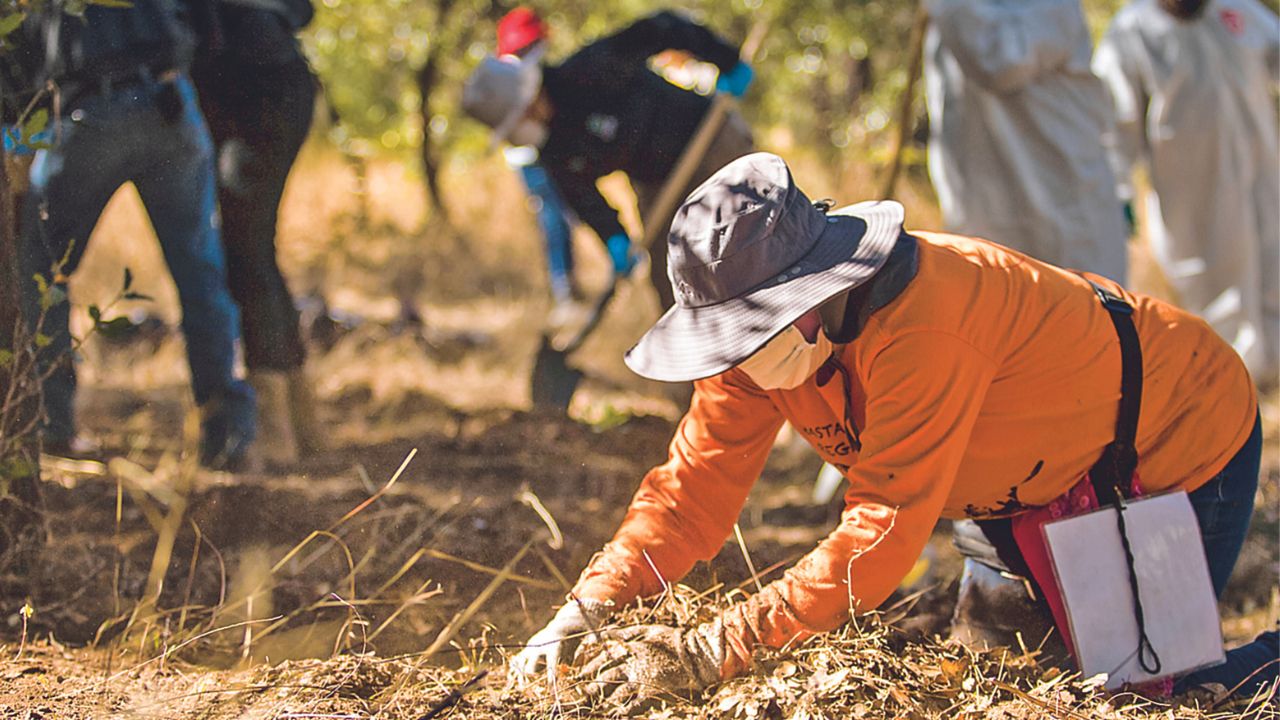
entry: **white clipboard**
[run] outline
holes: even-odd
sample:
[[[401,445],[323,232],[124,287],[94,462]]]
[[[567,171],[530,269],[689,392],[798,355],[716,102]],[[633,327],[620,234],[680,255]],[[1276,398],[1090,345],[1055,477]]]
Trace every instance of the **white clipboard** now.
[[[1044,524],[1043,533],[1063,598],[1078,661],[1086,678],[1105,672],[1107,689],[1114,690],[1126,683],[1140,683],[1222,663],[1225,659],[1218,610],[1197,520],[1185,491],[1128,501],[1123,510],[1149,641],[1161,660],[1160,674],[1150,674],[1141,668],[1137,654],[1139,635],[1130,580],[1114,507]]]

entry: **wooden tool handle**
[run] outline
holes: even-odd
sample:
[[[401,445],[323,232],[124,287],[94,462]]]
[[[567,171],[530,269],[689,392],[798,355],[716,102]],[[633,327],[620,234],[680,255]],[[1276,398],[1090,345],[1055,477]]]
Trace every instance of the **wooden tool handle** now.
[[[669,227],[659,226],[659,222],[670,215],[683,199],[684,191],[723,125],[730,110],[736,106],[736,99],[725,94],[718,94],[689,142],[685,147],[672,171],[668,176],[648,216],[643,219],[643,247],[647,248],[668,232]],[[767,27],[766,21],[758,21],[753,26],[741,48],[741,60],[750,63],[763,40]]]
[[[917,7],[911,31],[908,50],[909,57],[908,78],[898,107],[897,125],[890,165],[883,182],[879,199],[888,199],[892,197],[901,170],[903,157],[912,129],[912,110],[914,103],[915,88],[922,71],[923,57],[923,42],[929,18],[925,5],[922,1]]]

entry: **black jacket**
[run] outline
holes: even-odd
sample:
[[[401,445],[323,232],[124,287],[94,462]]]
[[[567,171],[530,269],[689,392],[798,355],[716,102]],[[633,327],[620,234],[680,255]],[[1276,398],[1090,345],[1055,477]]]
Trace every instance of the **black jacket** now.
[[[295,34],[311,20],[314,11],[309,0],[214,0],[210,5],[215,13],[210,31],[201,33],[204,44],[196,59],[196,66],[204,65],[230,72],[253,72],[257,69],[290,65],[305,64],[306,60]]]
[[[674,86],[647,68],[648,58],[667,49],[683,50],[728,72],[739,61],[738,50],[701,26],[673,12],[662,12],[638,21],[615,34],[588,45],[558,65],[544,68],[543,84],[555,110],[540,157],[568,204],[602,239],[624,231],[615,212],[595,186],[596,179],[620,169],[634,181],[661,182],[668,175],[711,104],[709,98]]]
[[[138,76],[142,67],[156,74],[170,70],[186,70],[191,62],[196,40],[192,25],[204,17],[202,11],[211,0],[132,0],[120,6],[89,4],[80,17],[64,11],[65,3],[59,0],[47,4],[41,11],[31,14],[8,39],[12,44],[1,60],[4,122],[12,122],[16,115],[49,79],[57,81],[64,93],[64,104],[76,94],[76,87],[92,87],[102,80],[116,80]]]

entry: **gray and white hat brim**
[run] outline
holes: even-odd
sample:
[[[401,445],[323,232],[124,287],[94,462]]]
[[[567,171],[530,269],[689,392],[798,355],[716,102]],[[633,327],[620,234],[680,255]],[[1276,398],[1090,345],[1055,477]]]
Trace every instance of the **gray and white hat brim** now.
[[[810,310],[841,293],[861,285],[882,268],[903,228],[904,208],[895,201],[871,201],[848,206],[828,214],[821,235],[810,251],[786,270],[744,294],[713,305],[692,308],[676,305],[664,314],[625,356],[626,365],[639,375],[659,381],[678,382],[708,378],[736,366]]]
[[[539,63],[542,53],[538,52],[519,60],[521,70],[522,82],[518,89],[517,100],[503,121],[493,130],[490,140],[490,146],[494,147],[506,141],[519,122],[523,118],[541,90],[542,82],[541,68]]]

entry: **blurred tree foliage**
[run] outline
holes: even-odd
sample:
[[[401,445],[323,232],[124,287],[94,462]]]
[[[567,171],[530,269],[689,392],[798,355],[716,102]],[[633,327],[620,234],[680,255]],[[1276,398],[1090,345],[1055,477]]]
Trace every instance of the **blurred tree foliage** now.
[[[333,138],[353,145],[358,152],[413,151],[426,139],[451,150],[473,151],[484,147],[484,133],[479,126],[460,117],[457,104],[462,83],[483,54],[492,49],[495,21],[515,4],[475,0],[320,0],[316,20],[305,37],[307,49],[326,86],[331,103],[343,121]],[[911,0],[771,2],[761,0],[691,1],[672,4],[731,40],[741,41],[755,19],[767,19],[771,29],[756,61],[758,84],[747,98],[748,111],[759,125],[790,127],[798,142],[827,142],[842,148],[885,126],[894,97],[905,83],[905,46],[915,5]],[[553,61],[653,10],[657,7],[649,0],[558,0],[531,4],[543,14],[551,28]],[[423,123],[417,73],[427,62],[435,62],[437,78]]]
[[[457,107],[462,84],[477,61],[493,47],[495,21],[517,3],[496,3],[489,0],[320,0],[316,20],[304,41],[343,125],[333,130],[334,138],[361,154],[388,152],[422,152],[430,180],[445,155],[472,155],[483,150],[486,136],[479,125],[462,117]],[[783,128],[795,145],[815,149],[832,163],[885,161],[895,106],[907,82],[908,42],[917,0],[681,0],[672,4],[733,41],[742,41],[755,19],[770,22],[769,34],[756,60],[757,82],[745,101],[748,114],[759,128]],[[650,0],[538,0],[528,3],[544,15],[551,28],[551,62],[659,7]],[[1091,28],[1097,37],[1124,0],[1083,0]],[[916,103],[915,117],[923,119],[923,103]],[[917,154],[908,163],[923,161]]]

